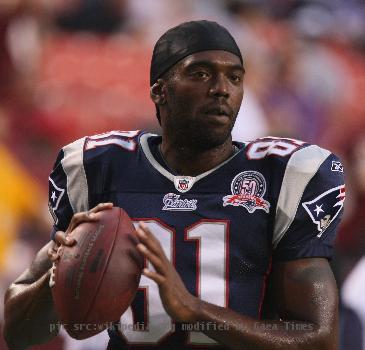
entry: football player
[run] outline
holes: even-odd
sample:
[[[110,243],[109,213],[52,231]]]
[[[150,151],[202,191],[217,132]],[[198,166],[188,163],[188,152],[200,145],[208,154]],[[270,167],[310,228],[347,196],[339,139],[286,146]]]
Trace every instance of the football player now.
[[[41,249],[30,268],[10,286],[6,296],[5,315],[5,336],[10,348],[20,348],[47,341],[57,334],[57,329],[50,330],[49,324],[57,322],[49,285],[51,261],[58,259],[57,246],[76,243],[68,235],[80,222],[96,220],[94,213],[115,206],[123,207],[134,221],[139,242],[137,248],[145,256],[147,263],[134,301],[109,332],[110,338],[108,349],[181,349],[210,348],[270,350],[275,349],[337,349],[338,316],[337,311],[337,288],[328,260],[332,257],[334,237],[343,209],[345,194],[342,166],[338,158],[325,149],[295,139],[267,137],[245,143],[232,142],[231,133],[243,96],[244,65],[241,53],[234,39],[226,29],[214,22],[195,21],[182,24],[167,31],[156,43],[151,62],[150,91],[162,129],[162,136],[136,131],[115,131],[83,138],[64,147],[60,152],[49,180],[50,209],[55,221],[51,242]],[[138,328],[127,325],[144,325]]]

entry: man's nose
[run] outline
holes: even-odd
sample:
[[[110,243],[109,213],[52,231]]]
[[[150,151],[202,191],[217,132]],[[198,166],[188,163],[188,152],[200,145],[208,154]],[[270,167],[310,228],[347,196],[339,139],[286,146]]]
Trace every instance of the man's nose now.
[[[220,97],[225,97],[225,98],[229,97],[229,88],[228,83],[229,85],[228,78],[224,75],[226,74],[220,73],[222,74],[217,74],[212,81],[209,92],[211,96]]]

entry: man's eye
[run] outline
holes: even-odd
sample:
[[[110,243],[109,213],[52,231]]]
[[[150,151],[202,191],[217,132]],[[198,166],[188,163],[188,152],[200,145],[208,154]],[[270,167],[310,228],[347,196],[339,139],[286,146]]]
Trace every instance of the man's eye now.
[[[231,81],[236,82],[240,82],[241,80],[241,76],[237,75],[231,75]]]
[[[197,71],[196,73],[195,71],[193,75],[198,78],[205,78],[209,75],[205,72],[203,71]]]

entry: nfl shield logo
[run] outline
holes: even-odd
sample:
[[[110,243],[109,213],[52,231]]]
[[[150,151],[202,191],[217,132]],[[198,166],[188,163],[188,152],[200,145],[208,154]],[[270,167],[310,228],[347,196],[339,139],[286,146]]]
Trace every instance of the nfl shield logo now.
[[[174,183],[176,190],[177,190],[182,193],[189,191],[192,187],[195,182],[195,178],[194,177],[184,176],[175,176],[174,179]]]
[[[189,182],[185,179],[180,179],[178,183],[178,186],[181,191],[185,191],[189,188],[188,187]]]

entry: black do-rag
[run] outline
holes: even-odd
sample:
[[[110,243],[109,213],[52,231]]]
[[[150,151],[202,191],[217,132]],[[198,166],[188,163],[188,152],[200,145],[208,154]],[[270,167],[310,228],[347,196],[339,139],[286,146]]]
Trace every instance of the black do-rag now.
[[[237,44],[232,36],[227,29],[215,22],[203,20],[187,22],[183,23],[165,32],[156,43],[153,52],[150,73],[150,87],[166,72],[179,61],[191,54],[208,50],[222,50],[230,52],[238,56],[243,65],[242,56]]]

